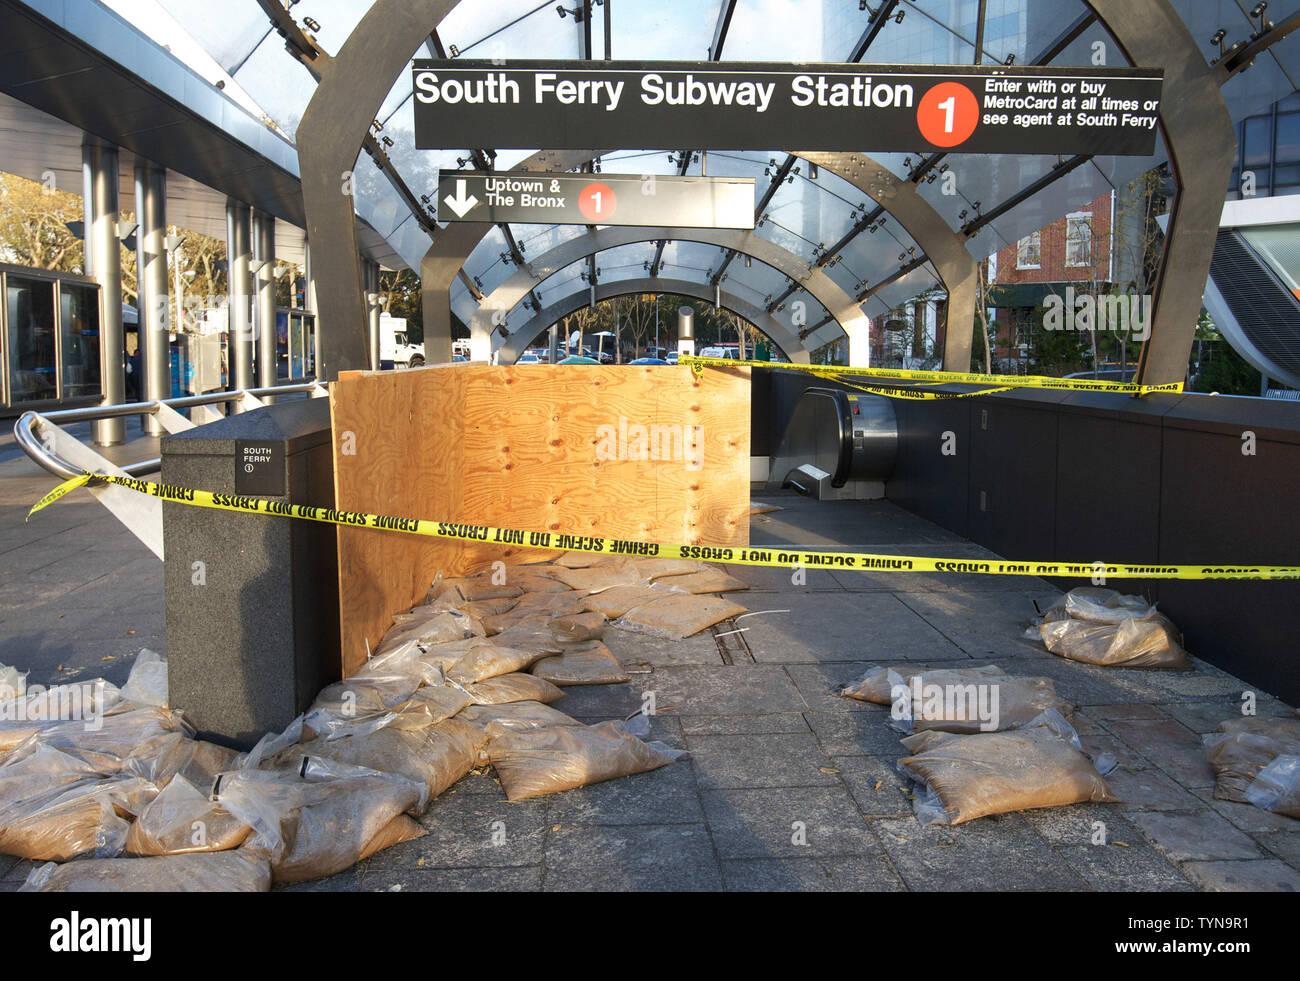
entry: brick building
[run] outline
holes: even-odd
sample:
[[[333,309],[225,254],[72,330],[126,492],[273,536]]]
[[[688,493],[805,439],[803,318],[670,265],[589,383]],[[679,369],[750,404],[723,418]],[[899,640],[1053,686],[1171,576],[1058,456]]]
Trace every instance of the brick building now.
[[[1041,323],[1041,310],[1049,294],[1063,295],[1067,287],[1099,293],[1108,291],[1116,276],[1113,228],[1115,196],[1112,191],[1063,216],[985,260],[989,289],[988,304],[998,322],[994,357],[1014,361],[1025,359],[1028,348],[1028,329]]]

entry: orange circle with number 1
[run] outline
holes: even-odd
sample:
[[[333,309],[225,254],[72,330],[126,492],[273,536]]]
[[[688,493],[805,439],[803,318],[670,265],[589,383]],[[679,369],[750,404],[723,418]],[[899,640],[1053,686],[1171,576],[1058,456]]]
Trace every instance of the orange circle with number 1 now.
[[[593,224],[599,224],[608,220],[613,214],[616,208],[616,197],[614,192],[609,186],[602,183],[593,183],[583,188],[578,197],[578,205],[583,217]]]
[[[920,102],[917,113],[917,122],[922,136],[932,145],[945,148],[954,147],[966,141],[976,131],[980,114],[979,102],[973,92],[965,85],[955,82],[942,82],[925,93]]]

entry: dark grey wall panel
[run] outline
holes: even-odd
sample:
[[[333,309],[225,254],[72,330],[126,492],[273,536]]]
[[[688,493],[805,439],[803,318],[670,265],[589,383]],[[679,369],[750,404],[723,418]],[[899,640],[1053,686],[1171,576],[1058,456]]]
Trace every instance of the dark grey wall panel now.
[[[901,506],[1011,558],[1144,563],[1300,564],[1300,404],[1198,395],[1131,397],[1089,393],[1021,391],[954,402],[899,402],[900,460],[886,495]],[[1300,608],[1300,582],[1126,581],[1110,585],[1152,598],[1183,629],[1189,651],[1294,704],[1300,701],[1300,654],[1295,643],[1295,617]],[[936,451],[939,434],[967,415],[969,439],[946,471]],[[1241,454],[1245,431],[1255,433],[1255,456]],[[1064,590],[1081,581],[1058,580]]]

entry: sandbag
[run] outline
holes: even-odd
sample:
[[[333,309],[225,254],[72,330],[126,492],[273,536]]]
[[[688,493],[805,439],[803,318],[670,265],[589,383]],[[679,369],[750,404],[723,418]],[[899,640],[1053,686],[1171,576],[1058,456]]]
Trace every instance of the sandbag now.
[[[588,595],[583,600],[584,609],[596,612],[610,619],[617,619],[632,609],[663,597],[668,592],[682,592],[660,584],[638,584],[613,586]]]
[[[620,562],[606,562],[601,564],[580,568],[557,567],[553,576],[581,595],[623,586],[647,585],[649,581],[635,570]]]
[[[1075,588],[1069,591],[1059,605],[1070,618],[1092,622],[1116,625],[1129,617],[1144,618],[1155,612],[1155,606],[1140,596],[1123,594],[1111,589],[1087,586]]]
[[[100,679],[47,687],[25,685],[25,676],[6,668],[9,673],[5,688],[0,689],[0,759],[4,758],[27,740],[71,720],[78,726],[87,720],[94,721],[120,705],[120,692],[117,686]]]
[[[618,660],[603,642],[594,641],[586,644],[567,647],[563,655],[544,658],[532,666],[532,674],[558,686],[611,684],[627,682],[630,678]]]
[[[374,655],[382,655],[412,641],[426,646],[485,634],[484,628],[478,619],[458,610],[426,606],[414,608],[409,614],[400,614],[394,617],[394,624],[385,634]]]
[[[1250,716],[1227,719],[1213,732],[1205,734],[1203,740],[1209,761],[1216,774],[1215,799],[1247,803],[1246,792],[1261,771],[1281,755],[1300,755],[1300,719]]]
[[[166,660],[154,651],[143,648],[138,654],[133,665],[126,684],[121,691],[121,699],[137,705],[163,707],[168,706],[168,680]]]
[[[546,655],[541,651],[489,644],[485,644],[474,648],[457,660],[447,674],[448,679],[463,685],[485,680],[502,675],[525,670]]]
[[[201,791],[179,774],[145,807],[130,828],[125,838],[125,850],[128,854],[149,856],[222,851],[238,847],[248,837],[251,828],[234,817],[220,805],[209,801],[206,791]]]
[[[531,674],[516,673],[505,675],[465,687],[476,704],[486,704],[490,705],[522,701],[552,702],[563,696],[563,690],[544,679]]]
[[[395,774],[421,785],[425,792],[412,805],[412,814],[422,814],[429,801],[438,796],[467,773],[477,762],[478,752],[488,737],[483,728],[454,717],[437,724],[414,730],[390,728],[330,740],[318,739],[280,751],[269,763],[272,767],[294,769],[300,766],[302,757],[327,759],[385,773]]]
[[[856,684],[843,688],[841,696],[883,705],[893,705],[893,686],[898,685],[907,685],[910,674],[901,673],[895,668],[884,666],[870,666]],[[949,669],[952,674],[978,682],[993,677],[1005,676],[1005,672],[997,665],[986,665],[977,668],[959,669]]]
[[[489,757],[510,801],[527,799],[662,767],[684,755],[661,744],[647,743],[632,735],[618,722],[607,722],[592,726],[561,726],[505,733],[494,738],[489,745]]]
[[[168,743],[170,734],[179,732],[191,734],[181,716],[165,708],[155,707],[134,707],[122,711],[112,710],[103,718],[97,728],[82,721],[61,722],[43,729],[32,737],[34,741],[57,748],[88,763],[100,774],[107,775],[120,772],[130,756],[155,752]]]
[[[1260,771],[1253,783],[1247,789],[1245,794],[1247,801],[1266,810],[1300,820],[1300,755],[1280,755]]]
[[[723,571],[706,566],[702,571],[681,575],[675,575],[666,579],[662,578],[656,580],[679,590],[695,594],[717,593],[746,590],[750,588],[749,584],[730,575]]]
[[[1143,619],[1128,616],[1116,624],[1101,624],[1072,618],[1041,624],[1040,634],[1048,650],[1067,659],[1098,665],[1148,668],[1190,669],[1191,665],[1186,653],[1181,646],[1181,636],[1171,622],[1161,614],[1154,613]]]
[[[456,715],[467,706],[473,704],[473,700],[463,687],[456,685],[423,686],[416,691],[410,700],[394,712],[391,719],[386,722],[388,727],[407,730],[420,729],[440,723]]]
[[[507,584],[493,583],[491,573],[477,576],[435,580],[426,598],[426,604],[433,604],[440,600],[448,599],[474,602],[501,599],[515,599],[522,595],[524,591],[518,584]]]
[[[934,730],[958,733],[975,733],[1017,729],[1034,723],[1045,710],[1052,709],[1068,719],[1075,707],[1056,694],[1053,680],[1045,677],[1015,677],[1003,674],[978,673],[978,669],[941,669],[915,674],[908,679],[906,691],[898,692],[890,713],[894,725],[906,732]]]
[[[589,611],[557,617],[547,624],[555,640],[565,644],[599,639],[605,634],[606,618],[602,613]]]
[[[513,609],[505,613],[485,618],[482,622],[487,635],[491,636],[502,632],[512,627],[534,619],[546,621],[555,617],[572,615],[584,612],[581,595],[572,591],[563,593],[547,593],[525,594]]]
[[[660,637],[681,640],[726,619],[748,612],[746,608],[720,597],[682,593],[672,593],[632,609],[615,622],[615,626]]]
[[[33,870],[18,892],[268,892],[273,881],[267,858],[241,850],[161,857],[82,860],[64,865],[49,863]]]
[[[899,761],[899,767],[939,798],[943,812],[932,816],[942,823],[959,824],[984,816],[1021,810],[1089,802],[1114,802],[1118,800],[1087,757],[1046,725],[1016,730],[966,735],[934,731],[922,732],[902,740],[911,754]]]
[[[60,786],[22,801],[0,803],[0,853],[36,860],[64,862],[88,853],[98,857],[114,857],[122,851],[129,827],[127,818],[138,814],[157,792],[151,785],[136,777],[93,777]]]
[[[510,583],[521,588],[525,593],[567,592],[571,587],[554,577],[555,566],[547,565],[524,565],[508,567],[507,576]]]
[[[540,702],[523,701],[496,705],[477,705],[468,707],[457,717],[457,721],[478,726],[484,729],[489,739],[508,731],[521,731],[559,725],[580,725],[577,720]]]
[[[389,825],[404,812],[416,808],[425,788],[402,776],[310,756],[292,771],[246,769],[219,776],[210,798],[253,829],[241,849],[264,855],[270,860],[274,882],[297,882],[331,875],[354,865],[378,838],[384,845],[397,843]],[[399,823],[399,829],[411,829],[408,823]]]
[[[29,672],[21,672],[15,667],[0,664],[0,701],[9,700],[24,694],[26,687],[25,680]]]
[[[134,749],[125,761],[122,769],[124,773],[138,776],[163,790],[173,778],[180,776],[196,787],[207,788],[219,773],[236,768],[241,754],[220,745],[191,738],[183,731],[167,733]]]
[[[458,607],[465,613],[480,620],[508,612],[516,607],[519,601],[515,599],[500,598],[465,602]]]

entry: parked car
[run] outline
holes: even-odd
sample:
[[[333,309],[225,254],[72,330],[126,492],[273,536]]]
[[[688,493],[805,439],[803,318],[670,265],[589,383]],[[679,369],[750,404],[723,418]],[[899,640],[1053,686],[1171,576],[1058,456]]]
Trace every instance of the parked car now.
[[[679,364],[679,351],[670,351],[666,356],[666,364],[675,365]]]
[[[669,362],[660,358],[646,357],[633,360],[628,364],[635,365],[667,365]]]
[[[525,353],[520,356],[516,363],[519,364],[539,364],[541,362],[537,355],[532,353]]]

